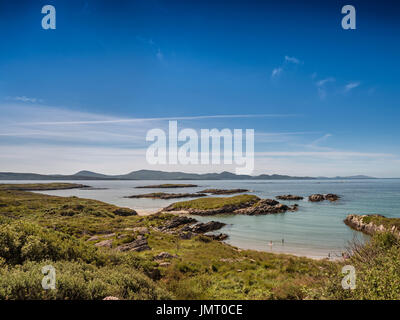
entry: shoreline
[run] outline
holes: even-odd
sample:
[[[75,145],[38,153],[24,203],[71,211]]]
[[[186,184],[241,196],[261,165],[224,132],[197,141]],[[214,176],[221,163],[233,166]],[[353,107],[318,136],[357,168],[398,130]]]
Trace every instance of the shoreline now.
[[[280,230],[266,227],[264,234],[260,233],[263,229],[251,227],[248,231],[246,228],[247,223],[251,226],[255,226],[259,223],[255,221],[232,220],[229,216],[227,224],[232,224],[236,226],[232,231],[224,228],[224,232],[231,237],[223,242],[245,250],[252,250],[269,253],[293,255],[299,257],[305,257],[317,260],[324,260],[328,259],[328,254],[331,253],[331,260],[335,260],[340,259],[341,252],[345,252],[345,246],[333,244],[328,246],[319,246],[311,236],[310,241],[299,238],[297,233],[289,240],[285,239],[285,247],[281,248],[280,241],[275,242],[271,251],[269,244],[269,240],[280,239]],[[108,188],[96,192],[95,189],[85,189],[81,191],[78,189],[67,191],[68,190],[42,191],[33,191],[43,194],[64,196],[76,196],[80,198],[87,198],[102,201],[111,204],[123,207],[128,207],[135,210],[142,217],[150,216],[169,204],[164,200],[151,200],[150,205],[142,200],[134,201],[119,200],[127,190],[119,191],[119,185],[130,189],[136,185],[123,183],[117,185],[118,187],[114,189],[112,185],[110,187],[107,183],[101,184],[92,183],[94,187],[106,187]],[[275,223],[279,229],[281,217],[284,219],[281,215],[277,215],[276,218],[268,217],[274,227]],[[205,184],[198,187],[215,187],[211,181]],[[204,219],[213,220],[219,220],[220,216],[212,216]],[[291,217],[289,227],[293,226],[295,222]],[[219,188],[226,187],[224,183],[215,186]],[[257,190],[256,186],[245,186],[245,187]],[[294,218],[301,215],[300,214],[289,214]],[[307,239],[307,226],[303,238]],[[239,185],[228,186],[231,187],[238,187]],[[258,234],[252,233],[254,229]],[[108,196],[111,192],[112,197]],[[203,222],[208,221],[200,219]],[[283,190],[278,193],[285,192]],[[289,189],[288,192],[293,192]],[[342,223],[342,218],[339,222]],[[263,220],[263,218],[257,218]],[[253,217],[248,218],[253,219]]]

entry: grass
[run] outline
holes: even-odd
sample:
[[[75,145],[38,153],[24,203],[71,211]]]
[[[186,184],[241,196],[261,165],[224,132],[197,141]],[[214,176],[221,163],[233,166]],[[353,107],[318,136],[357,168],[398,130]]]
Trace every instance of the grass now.
[[[244,194],[245,195],[241,195],[230,197],[209,197],[174,203],[171,207],[178,210],[191,209],[208,210],[221,208],[226,206],[230,206],[251,205],[256,203],[261,199],[256,196]]]
[[[157,231],[157,227],[166,223],[174,216],[170,214],[160,214],[148,216],[119,216],[114,213],[119,207],[98,201],[73,197],[59,197],[14,190],[0,190],[0,299],[100,299],[110,295],[124,299],[309,299],[322,297],[321,288],[325,287],[330,275],[336,274],[338,264],[326,261],[318,261],[305,258],[239,249],[203,236],[197,236],[189,240],[183,240],[178,235]],[[131,229],[136,227],[147,227],[150,233],[146,235],[151,250],[140,252],[117,252],[112,249],[96,248],[93,242],[85,241],[92,235],[115,233],[116,245],[137,237]],[[41,287],[41,267],[50,264],[56,268],[57,276],[56,290],[45,291]],[[215,198],[205,207],[248,202],[257,202],[259,198],[249,195],[241,195],[230,198]],[[168,265],[162,266],[153,258],[161,252],[176,254],[177,258],[167,259]],[[199,198],[196,202],[196,206],[204,208]],[[122,233],[129,237],[118,238]]]
[[[388,218],[381,215],[369,215],[362,218],[362,221],[367,224],[371,223],[371,222],[377,226],[382,225],[384,226],[386,230],[390,230],[393,226],[400,229],[400,218]]]
[[[0,184],[0,190],[9,190],[30,191],[55,190],[71,189],[75,188],[79,188],[88,187],[86,186],[81,184],[69,183],[30,183],[28,184]]]
[[[193,187],[197,187],[197,185],[193,184],[158,184],[160,185],[155,185],[139,186],[135,188],[176,188]]]

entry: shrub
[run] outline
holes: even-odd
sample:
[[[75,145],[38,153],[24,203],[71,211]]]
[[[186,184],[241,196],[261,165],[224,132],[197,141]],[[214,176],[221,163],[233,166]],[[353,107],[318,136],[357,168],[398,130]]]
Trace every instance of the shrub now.
[[[0,300],[27,299],[65,299],[69,300],[74,299],[102,299],[107,296],[114,296],[120,299],[170,299],[173,297],[164,290],[155,285],[156,284],[138,271],[133,269],[126,265],[99,267],[81,262],[45,260],[41,262],[28,261],[22,265],[10,266],[0,269]],[[56,289],[43,290],[41,283],[44,275],[41,272],[41,268],[46,265],[50,265],[54,267],[56,271]]]
[[[99,253],[96,248],[72,236],[56,231],[47,229],[31,223],[23,221],[12,221],[14,222],[0,224],[0,257],[4,259],[6,263],[12,265],[21,264],[28,260],[35,261],[39,261],[49,259],[53,261],[64,260],[81,260],[90,263],[102,264],[105,258]]]

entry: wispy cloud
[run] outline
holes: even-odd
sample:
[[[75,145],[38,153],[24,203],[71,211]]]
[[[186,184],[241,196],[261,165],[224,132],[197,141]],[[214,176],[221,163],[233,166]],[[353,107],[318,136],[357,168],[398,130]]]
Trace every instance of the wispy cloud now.
[[[318,81],[316,84],[318,87],[324,86],[327,83],[336,81],[335,80],[335,78],[331,77],[324,79]]]
[[[318,94],[321,100],[323,100],[326,98],[327,94],[327,85],[328,83],[332,83],[336,81],[335,78],[331,77],[330,77],[319,80],[314,84],[316,85],[318,92]],[[316,73],[314,77],[311,78],[315,79],[316,77]]]
[[[187,120],[217,119],[240,118],[278,118],[295,117],[300,116],[295,114],[232,114],[230,115],[207,115],[193,116],[167,117],[145,118],[128,118],[116,119],[98,120],[60,121],[38,122],[27,122],[22,124],[41,125],[77,125],[100,124],[130,123],[138,123],[158,121]]]
[[[271,74],[272,79],[273,78],[277,77],[282,73],[283,69],[280,67],[276,68],[274,68]]]
[[[298,59],[298,58],[285,55],[283,63],[280,66],[273,69],[271,75],[271,79],[277,78],[278,77],[282,74],[284,70],[289,68],[288,64],[293,64],[297,65],[302,64],[304,63]]]
[[[18,101],[20,102],[24,102],[35,103],[42,102],[42,99],[35,98],[31,97],[21,96],[17,96],[13,97],[7,97],[8,100]]]
[[[348,83],[345,87],[344,91],[347,92],[351,91],[353,89],[358,87],[358,85],[359,87],[361,83],[359,82],[352,82]]]
[[[291,57],[286,55],[285,58],[285,62],[293,63],[296,64],[300,64],[302,63],[299,59],[295,57]]]

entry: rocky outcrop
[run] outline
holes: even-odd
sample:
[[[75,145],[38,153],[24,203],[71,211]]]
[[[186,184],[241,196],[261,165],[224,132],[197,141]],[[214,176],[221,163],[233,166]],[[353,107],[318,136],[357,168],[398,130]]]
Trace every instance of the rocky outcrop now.
[[[295,200],[293,201],[299,200],[303,200],[303,197],[302,196],[298,196],[289,194],[285,195],[282,195],[276,196],[277,199],[282,200]]]
[[[206,189],[198,192],[199,193],[206,193],[216,195],[227,195],[231,194],[248,192],[250,190],[244,189]]]
[[[116,215],[121,216],[132,216],[137,215],[137,212],[135,210],[128,208],[119,208],[115,210],[112,212]]]
[[[215,221],[209,221],[211,222],[204,223],[200,223],[193,225],[188,225],[181,229],[181,231],[189,231],[195,233],[205,233],[217,230],[221,228],[227,224]]]
[[[377,222],[381,219],[384,219],[390,221],[390,218],[386,218],[381,215],[349,215],[345,218],[344,223],[353,229],[357,230],[369,235],[372,235],[376,233],[386,232],[390,232],[400,238],[400,232],[399,228],[394,225],[389,224],[385,226],[384,224]],[[373,219],[377,217],[379,219]]]
[[[195,219],[185,216],[180,216],[174,218],[162,226],[158,228],[159,231],[166,232],[174,234],[178,234],[181,239],[186,240],[190,239],[200,234],[205,234],[219,229],[225,226],[225,224],[221,222],[216,221],[212,221],[205,223],[199,222]],[[211,235],[206,235],[206,236],[219,241],[224,240],[229,236],[221,234],[219,236]]]
[[[111,239],[107,240],[104,240],[97,243],[95,243],[96,248],[97,247],[101,247],[110,248],[112,247],[113,240]]]
[[[288,211],[292,211],[293,212],[298,210],[298,205],[296,204],[289,206],[282,204],[275,200],[269,199],[262,199],[255,205],[247,208],[241,209],[235,211],[236,214],[257,215],[263,215],[270,214],[283,213]]]
[[[165,200],[179,198],[190,198],[203,197],[208,195],[204,193],[167,193],[162,192],[158,193],[152,193],[127,196],[123,198],[144,198],[157,199],[161,199]]]
[[[314,202],[320,202],[326,200],[333,201],[331,202],[336,201],[341,197],[335,194],[313,194],[308,197],[308,199],[309,201]]]
[[[116,250],[121,252],[130,251],[134,251],[138,252],[151,249],[148,244],[147,240],[144,236],[140,235],[135,240],[129,243],[124,244],[117,247],[116,246]]]
[[[197,220],[196,219],[185,216],[178,216],[180,217],[176,217],[169,221],[160,228],[160,231],[164,231],[174,229],[179,227],[183,225],[189,224],[197,222]]]
[[[160,260],[176,258],[178,256],[174,255],[173,255],[167,252],[162,252],[160,253],[154,257],[154,260]]]
[[[216,234],[206,235],[209,237],[214,240],[218,241],[222,241],[227,239],[228,237],[228,235],[227,234],[219,233],[220,234]]]

